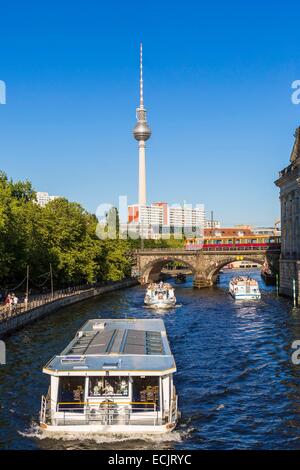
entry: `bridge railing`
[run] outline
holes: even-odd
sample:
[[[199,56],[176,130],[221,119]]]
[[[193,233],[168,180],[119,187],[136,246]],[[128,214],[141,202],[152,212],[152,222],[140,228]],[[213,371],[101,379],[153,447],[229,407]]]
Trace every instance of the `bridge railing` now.
[[[280,246],[276,245],[272,246],[246,246],[236,247],[238,246],[232,247],[207,247],[197,251],[210,252],[250,252],[254,251],[271,252],[280,252]],[[193,251],[190,247],[187,251]]]
[[[97,283],[74,286],[54,291],[53,294],[49,293],[37,295],[32,295],[27,301],[24,299],[16,305],[12,304],[4,304],[0,305],[0,323],[6,321],[11,318],[17,316],[26,312],[63,298],[69,297],[75,295],[85,292],[85,291],[94,289],[108,285],[113,284],[113,281],[106,281]]]
[[[265,252],[273,252],[277,253],[280,252],[280,245],[274,243],[274,246],[247,246],[219,247],[217,244],[216,247],[204,247],[206,248],[192,247],[192,246],[184,248],[158,248],[146,249],[148,248],[136,250],[136,254],[141,253],[151,253],[158,252],[163,254],[164,253],[180,252],[184,253],[189,252],[201,252],[205,253],[210,252],[234,252],[238,253],[245,252],[258,252],[256,251]]]

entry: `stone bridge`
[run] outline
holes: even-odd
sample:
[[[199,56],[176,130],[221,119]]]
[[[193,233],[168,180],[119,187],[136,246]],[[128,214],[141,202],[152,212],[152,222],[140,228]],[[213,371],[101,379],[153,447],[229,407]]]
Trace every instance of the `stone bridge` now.
[[[136,265],[134,271],[142,284],[146,283],[150,280],[158,280],[163,267],[170,262],[175,261],[180,262],[190,268],[193,273],[194,279],[194,286],[199,288],[213,285],[216,281],[219,271],[226,265],[235,261],[242,260],[256,263],[261,265],[266,262],[273,273],[277,273],[279,269],[280,246],[272,247],[248,247],[210,248],[203,250],[177,249],[150,249],[138,250],[135,252],[136,260]]]

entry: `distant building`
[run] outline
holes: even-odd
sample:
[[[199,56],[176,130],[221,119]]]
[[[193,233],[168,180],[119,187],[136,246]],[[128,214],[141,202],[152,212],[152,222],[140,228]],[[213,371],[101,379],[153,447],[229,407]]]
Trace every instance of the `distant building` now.
[[[220,228],[221,226],[221,225],[220,221],[216,220],[212,220],[206,219],[204,224],[204,228],[209,228],[207,229],[214,228]]]
[[[126,228],[130,231],[142,234],[145,238],[156,239],[161,238],[162,234],[184,232],[184,233],[197,231],[199,237],[203,232],[205,214],[204,211],[204,206],[193,208],[188,205],[179,206],[179,205],[170,206],[165,202],[157,202],[150,205],[151,206],[135,204],[128,206],[128,224]]]
[[[255,227],[253,228],[253,232],[254,234],[263,235],[268,235],[272,236],[273,235],[280,236],[281,234],[281,230],[275,226],[276,227]]]
[[[36,194],[37,204],[41,206],[42,207],[46,206],[47,203],[60,197],[60,196],[49,195],[48,192],[36,192]]]
[[[202,241],[195,238],[187,238],[187,246],[195,245],[193,246],[201,245],[201,242],[204,242],[204,245],[228,245],[235,244],[233,245],[264,243],[280,243],[280,230],[273,228],[253,228],[249,225],[238,225],[233,227],[207,228],[204,229],[204,236]]]
[[[188,205],[179,206],[170,206],[168,210],[169,216],[168,226],[179,229],[184,227],[189,228],[192,230],[197,228],[201,228],[203,232],[205,217],[204,206],[193,208]]]
[[[239,225],[232,228],[223,227],[211,229],[204,229],[204,233],[205,237],[211,237],[216,238],[214,237],[226,238],[235,237],[252,236],[253,232],[250,226],[243,226]]]

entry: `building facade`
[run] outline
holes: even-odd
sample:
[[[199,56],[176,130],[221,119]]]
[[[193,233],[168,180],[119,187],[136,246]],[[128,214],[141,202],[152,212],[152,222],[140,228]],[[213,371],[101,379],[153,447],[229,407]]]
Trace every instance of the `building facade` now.
[[[300,213],[300,207],[299,203],[300,193],[300,127],[298,127],[294,135],[295,140],[290,159],[290,164],[279,173],[279,178],[274,182],[280,189],[281,221],[281,246],[280,269],[280,293],[289,296],[293,297],[293,286],[295,286],[296,293],[299,302],[300,300]]]
[[[148,206],[136,204],[128,206],[128,223],[127,230],[132,233],[143,233],[144,238],[159,239],[164,235],[171,234],[178,235],[182,234],[187,236],[195,233],[195,236],[201,237],[203,234],[205,214],[203,205],[193,208],[188,205],[179,206],[179,205],[170,206],[165,202],[156,202]]]
[[[37,204],[41,206],[42,207],[46,206],[47,203],[60,197],[60,196],[49,195],[48,192],[36,192],[36,194]]]
[[[216,220],[206,219],[205,222],[204,228],[210,229],[215,228],[220,228],[221,226],[221,225],[220,221]]]

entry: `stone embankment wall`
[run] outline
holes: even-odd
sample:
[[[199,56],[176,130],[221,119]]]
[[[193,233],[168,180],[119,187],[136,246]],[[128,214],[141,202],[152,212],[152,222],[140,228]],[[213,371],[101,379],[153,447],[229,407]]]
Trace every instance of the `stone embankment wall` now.
[[[130,287],[136,285],[137,281],[134,279],[128,279],[123,281],[118,282],[108,285],[89,289],[73,295],[66,296],[66,297],[51,301],[41,306],[34,308],[15,316],[11,317],[0,323],[0,337],[10,333],[17,329],[26,325],[31,322],[50,314],[61,308],[99,295],[105,293],[124,288]]]

